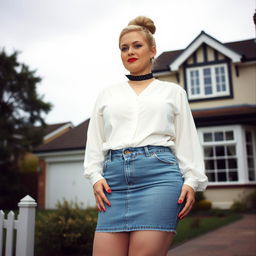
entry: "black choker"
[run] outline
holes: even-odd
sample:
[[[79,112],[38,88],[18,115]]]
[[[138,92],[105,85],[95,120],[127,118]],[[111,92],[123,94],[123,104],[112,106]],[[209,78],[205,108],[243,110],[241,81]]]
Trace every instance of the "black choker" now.
[[[152,71],[151,73],[143,75],[136,76],[132,75],[126,75],[126,77],[130,80],[134,81],[138,81],[147,80],[153,78],[153,76]]]

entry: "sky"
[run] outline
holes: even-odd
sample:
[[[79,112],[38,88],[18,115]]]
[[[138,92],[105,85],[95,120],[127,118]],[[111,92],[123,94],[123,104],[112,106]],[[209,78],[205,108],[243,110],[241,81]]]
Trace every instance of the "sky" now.
[[[148,16],[153,20],[156,26],[155,38],[157,46],[157,53],[156,57],[165,51],[177,50],[186,48],[202,30],[223,43],[250,39],[256,37],[255,27],[252,19],[256,8],[256,0],[121,0],[9,0],[0,0],[0,49],[4,49],[9,55],[15,50],[19,51],[18,60],[28,65],[30,69],[36,71],[36,75],[43,79],[37,87],[38,94],[42,96],[44,100],[53,104],[53,109],[45,117],[46,123],[51,124],[62,122],[71,122],[76,126],[90,117],[97,96],[102,88],[127,80],[125,76],[128,72],[122,65],[118,43],[118,38],[121,30],[127,25],[129,21],[140,15]]]

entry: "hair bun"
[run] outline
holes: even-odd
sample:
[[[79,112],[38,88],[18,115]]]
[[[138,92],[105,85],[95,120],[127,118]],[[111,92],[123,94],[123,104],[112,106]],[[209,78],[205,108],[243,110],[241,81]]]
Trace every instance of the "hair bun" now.
[[[130,21],[128,25],[137,25],[143,27],[144,27],[149,30],[152,34],[154,34],[156,30],[156,28],[153,21],[149,18],[144,16],[139,16],[134,19]]]

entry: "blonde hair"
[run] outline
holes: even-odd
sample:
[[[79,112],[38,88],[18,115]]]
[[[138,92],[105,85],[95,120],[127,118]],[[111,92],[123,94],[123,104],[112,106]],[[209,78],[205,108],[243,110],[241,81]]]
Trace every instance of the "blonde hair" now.
[[[156,30],[156,28],[153,21],[149,18],[144,16],[139,16],[129,22],[127,27],[124,28],[121,32],[119,38],[119,49],[120,47],[120,42],[123,35],[129,32],[138,31],[143,32],[150,48],[154,46],[155,47],[156,45],[155,40],[153,36]]]

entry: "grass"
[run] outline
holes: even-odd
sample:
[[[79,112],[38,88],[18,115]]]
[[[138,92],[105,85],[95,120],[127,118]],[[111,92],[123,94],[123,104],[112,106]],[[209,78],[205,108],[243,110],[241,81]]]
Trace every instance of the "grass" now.
[[[239,213],[232,212],[226,211],[222,211],[220,210],[215,213],[214,212],[210,212],[207,214],[195,214],[186,217],[178,223],[177,230],[177,234],[174,239],[172,246],[176,246],[195,237],[203,234],[228,224],[241,218],[243,216]]]

